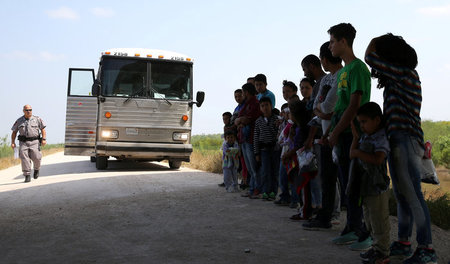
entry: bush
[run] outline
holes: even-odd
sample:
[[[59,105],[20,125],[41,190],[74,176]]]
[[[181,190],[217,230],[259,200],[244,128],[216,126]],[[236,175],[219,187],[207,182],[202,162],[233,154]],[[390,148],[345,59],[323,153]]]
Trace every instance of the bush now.
[[[444,136],[439,136],[433,147],[432,155],[433,161],[437,164],[441,164],[447,168],[450,168],[450,137],[446,135]]]

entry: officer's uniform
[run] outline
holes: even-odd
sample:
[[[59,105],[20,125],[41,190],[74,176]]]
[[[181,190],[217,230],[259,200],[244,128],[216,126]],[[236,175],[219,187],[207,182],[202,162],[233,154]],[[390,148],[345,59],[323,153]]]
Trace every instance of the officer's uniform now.
[[[42,155],[40,151],[40,143],[39,139],[40,135],[40,131],[46,127],[42,119],[36,116],[32,116],[27,120],[23,115],[13,124],[12,130],[19,133],[19,156],[21,159],[22,170],[24,175],[26,176],[31,174],[31,161],[33,161],[34,169],[37,172],[40,168]]]

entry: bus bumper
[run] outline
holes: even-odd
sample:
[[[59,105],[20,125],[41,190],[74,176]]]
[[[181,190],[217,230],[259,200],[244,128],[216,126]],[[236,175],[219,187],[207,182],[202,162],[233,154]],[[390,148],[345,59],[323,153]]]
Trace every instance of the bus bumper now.
[[[96,149],[96,154],[102,156],[112,156],[117,158],[128,159],[162,160],[167,159],[184,161],[189,162],[192,151],[192,145],[190,144],[147,143],[127,142],[97,142]]]

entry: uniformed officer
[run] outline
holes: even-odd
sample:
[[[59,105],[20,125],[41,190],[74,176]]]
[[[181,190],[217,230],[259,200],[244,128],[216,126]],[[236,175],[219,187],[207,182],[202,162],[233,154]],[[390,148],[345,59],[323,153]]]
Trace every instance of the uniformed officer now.
[[[34,169],[33,179],[38,179],[42,155],[40,151],[40,145],[42,142],[42,146],[46,146],[46,136],[45,125],[42,119],[39,117],[32,115],[32,107],[26,104],[23,108],[24,115],[17,120],[12,127],[11,146],[13,149],[16,147],[15,140],[18,131],[19,133],[18,139],[19,141],[19,156],[21,159],[22,170],[25,177],[25,182],[30,182],[31,166],[31,161],[33,161]]]

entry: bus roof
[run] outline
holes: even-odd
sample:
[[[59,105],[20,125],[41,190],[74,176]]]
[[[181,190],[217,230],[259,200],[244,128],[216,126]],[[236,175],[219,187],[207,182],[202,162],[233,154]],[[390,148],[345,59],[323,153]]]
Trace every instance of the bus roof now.
[[[102,56],[111,56],[132,57],[151,58],[168,60],[179,61],[184,61],[193,62],[193,59],[183,54],[178,53],[170,51],[160,50],[155,49],[133,48],[112,48],[114,49],[109,49],[103,52],[102,51]]]

